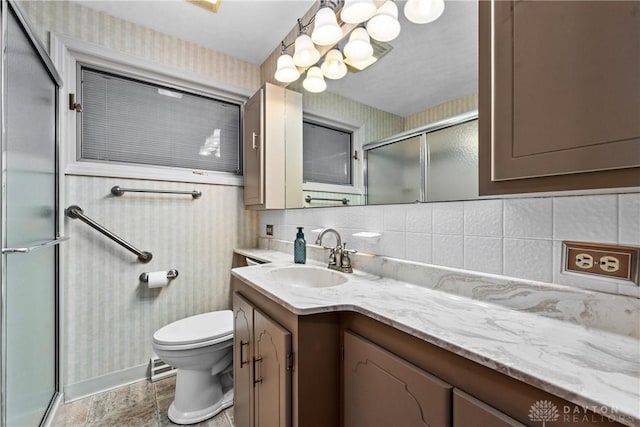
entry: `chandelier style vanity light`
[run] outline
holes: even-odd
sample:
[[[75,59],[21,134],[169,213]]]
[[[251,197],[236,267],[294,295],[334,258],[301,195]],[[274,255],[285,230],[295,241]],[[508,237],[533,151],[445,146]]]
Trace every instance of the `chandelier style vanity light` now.
[[[287,83],[295,82],[306,68],[306,76],[303,82],[305,90],[315,93],[324,91],[327,86],[324,78],[339,79],[347,75],[347,65],[361,71],[377,60],[370,39],[380,42],[388,42],[397,38],[401,30],[401,26],[398,20],[398,5],[392,0],[320,0],[320,8],[306,25],[298,18],[298,35],[294,42],[287,45],[283,40],[280,56],[277,61],[277,69],[274,76],[277,81]],[[444,0],[407,0],[403,10],[406,17],[411,23],[422,24],[433,22],[443,14],[445,6]],[[339,44],[346,36],[340,23],[356,25],[350,32],[348,40],[341,52]],[[327,49],[322,66],[317,66],[322,56],[316,45]],[[306,35],[306,29],[313,24],[312,36]],[[294,46],[293,56],[289,55],[286,50]]]

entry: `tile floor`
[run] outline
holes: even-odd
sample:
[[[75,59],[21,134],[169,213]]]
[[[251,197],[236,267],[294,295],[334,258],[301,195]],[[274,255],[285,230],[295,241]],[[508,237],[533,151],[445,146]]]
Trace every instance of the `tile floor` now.
[[[60,407],[53,421],[53,427],[103,426],[108,427],[161,427],[177,425],[168,420],[167,411],[173,399],[175,387],[175,376],[169,378],[153,383],[146,380],[69,403]],[[234,427],[232,406],[215,417],[194,425],[204,427]]]

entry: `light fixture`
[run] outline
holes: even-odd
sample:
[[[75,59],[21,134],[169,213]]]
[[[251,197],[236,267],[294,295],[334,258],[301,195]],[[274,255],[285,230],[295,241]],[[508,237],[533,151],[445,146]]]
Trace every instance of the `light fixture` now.
[[[295,64],[293,59],[290,55],[286,53],[286,47],[283,40],[281,44],[281,54],[277,61],[277,67],[276,71],[274,75],[275,79],[281,82],[285,83],[289,83],[295,81],[300,77],[300,73]]]
[[[355,24],[364,22],[370,19],[376,12],[377,8],[373,0],[346,0],[340,14],[341,20],[347,23]]]
[[[324,79],[321,69],[316,66],[313,66],[307,70],[306,78],[303,82],[304,89],[310,92],[314,93],[318,93],[323,91],[326,89],[327,85]]]
[[[315,17],[315,25],[311,37],[314,43],[321,46],[325,46],[332,45],[338,42],[343,36],[342,28],[338,25],[336,16],[334,11],[335,3],[328,0],[321,0],[321,6]]]
[[[444,0],[408,0],[404,7],[404,13],[408,20],[414,23],[421,24],[432,22],[440,17],[444,11],[445,5]]]
[[[321,67],[322,74],[326,77],[330,79],[340,79],[344,77],[347,72],[347,68],[344,63],[342,53],[337,49],[332,49],[326,54],[325,59]]]
[[[200,7],[211,12],[216,13],[217,13],[218,10],[220,6],[221,0],[186,0],[190,3]]]
[[[349,38],[349,42],[345,45],[344,50],[345,56],[351,60],[356,61],[361,61],[370,57],[373,53],[373,48],[371,45],[369,35],[366,29],[359,27],[352,31]]]
[[[295,64],[300,67],[307,67],[313,65],[322,57],[309,36],[303,33],[299,35],[295,41],[295,48],[293,58]]]
[[[399,35],[401,27],[398,18],[398,9],[396,4],[391,0],[387,0],[377,11],[375,15],[369,20],[366,26],[369,35],[376,40],[385,42],[393,40]]]

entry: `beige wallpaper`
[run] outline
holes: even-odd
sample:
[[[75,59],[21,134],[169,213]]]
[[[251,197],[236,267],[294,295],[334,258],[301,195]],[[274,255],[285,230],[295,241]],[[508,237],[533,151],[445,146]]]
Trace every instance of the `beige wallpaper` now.
[[[476,93],[443,103],[413,115],[405,117],[404,122],[404,130],[408,131],[424,125],[448,118],[452,116],[473,110],[477,110],[478,106],[478,97]]]
[[[77,204],[84,210],[85,214],[137,247],[153,254],[153,259],[147,264],[139,263],[136,256],[78,220],[65,219],[66,234],[71,238],[62,251],[64,282],[64,385],[74,384],[92,378],[147,363],[152,353],[151,342],[153,331],[179,318],[210,311],[229,308],[229,277],[233,248],[238,247],[252,247],[257,245],[257,213],[243,209],[242,187],[88,177],[67,176],[65,180],[66,206]],[[201,190],[204,196],[194,200],[190,196],[128,193],[121,197],[110,196],[110,188],[116,184],[123,187],[179,190]],[[137,279],[142,272],[168,270],[173,268],[179,270],[179,276],[167,288],[150,289]]]
[[[255,246],[257,242],[257,213],[243,209],[242,187],[72,176],[65,176],[63,182],[66,194],[63,206],[78,204],[91,217],[142,250],[153,252],[153,260],[147,264],[138,263],[135,256],[79,221],[66,219],[66,234],[72,238],[62,251],[63,303],[63,383],[65,387],[81,384],[101,384],[98,378],[147,364],[152,352],[151,337],[156,329],[177,319],[208,311],[229,308],[229,275],[233,248],[240,246]],[[63,34],[158,63],[162,66],[186,70],[225,84],[253,90],[260,86],[259,67],[156,31],[65,1],[25,1],[22,6],[40,38],[47,40],[49,31]],[[128,194],[121,198],[112,197],[108,190],[115,185],[128,187],[191,190],[196,187],[204,193],[198,201],[184,196]],[[141,272],[178,268],[179,277],[166,288],[151,291],[137,280]],[[90,386],[81,389],[92,391]]]
[[[56,1],[21,1],[20,5],[35,28],[39,37],[48,45],[48,31],[63,34],[148,60],[154,61],[166,66],[199,74],[233,86],[255,90],[260,87],[260,67],[222,53],[213,51],[193,43],[112,16],[71,2],[54,0]]]

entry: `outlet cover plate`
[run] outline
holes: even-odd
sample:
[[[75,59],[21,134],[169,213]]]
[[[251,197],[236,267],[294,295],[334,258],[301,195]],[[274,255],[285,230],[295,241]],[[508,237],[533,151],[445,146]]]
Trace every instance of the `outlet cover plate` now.
[[[271,224],[267,224],[266,227],[266,235],[269,236],[273,236],[273,225]]]
[[[563,272],[568,272],[588,275],[592,275],[631,282],[638,285],[638,260],[640,256],[640,248],[636,247],[583,242],[563,241],[563,248],[564,259],[563,266]]]

